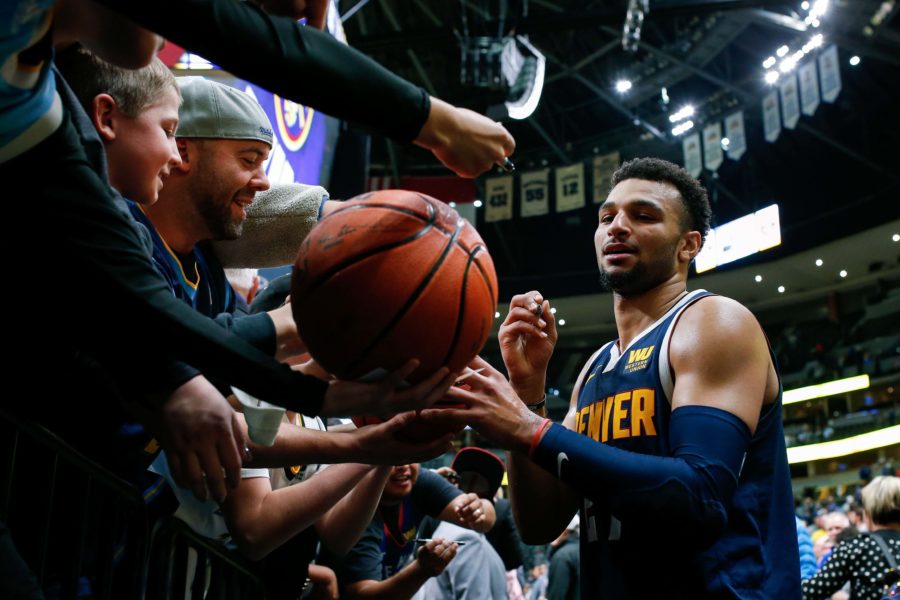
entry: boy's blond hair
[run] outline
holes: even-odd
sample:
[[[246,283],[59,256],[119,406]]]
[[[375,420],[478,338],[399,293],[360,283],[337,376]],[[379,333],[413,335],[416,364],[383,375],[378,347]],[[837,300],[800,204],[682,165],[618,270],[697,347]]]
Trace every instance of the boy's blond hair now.
[[[63,51],[56,56],[55,63],[87,112],[91,115],[93,100],[99,94],[109,94],[115,101],[119,109],[128,117],[135,118],[148,106],[157,101],[167,89],[174,89],[180,100],[181,95],[174,76],[160,59],[154,56],[150,64],[140,69],[133,70],[121,68],[101,60],[84,48],[78,47]]]

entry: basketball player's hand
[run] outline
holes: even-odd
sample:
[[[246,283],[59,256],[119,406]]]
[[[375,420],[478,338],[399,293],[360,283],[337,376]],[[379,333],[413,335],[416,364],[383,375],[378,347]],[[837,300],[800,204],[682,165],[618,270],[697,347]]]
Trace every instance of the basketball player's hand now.
[[[162,405],[161,418],[161,440],[167,456],[171,473],[178,485],[191,489],[197,498],[203,500],[207,499],[207,489],[216,501],[223,501],[229,489],[234,489],[240,481],[241,455],[245,446],[245,437],[234,410],[214,386],[202,376],[198,376],[179,386]]]
[[[431,108],[427,121],[414,142],[430,151],[447,167],[461,177],[473,178],[489,170],[498,162],[502,163],[515,149],[515,141],[509,132],[500,124],[474,111],[453,106],[437,98],[431,97]]]
[[[416,559],[424,572],[431,577],[439,576],[449,563],[456,555],[458,548],[457,544],[441,538],[435,538],[420,548]]]
[[[325,415],[376,415],[393,414],[401,411],[422,409],[430,406],[443,398],[458,376],[443,367],[424,380],[413,386],[403,388],[404,380],[419,366],[419,361],[413,359],[378,383],[372,383],[338,380],[332,380],[327,391],[321,413]]]
[[[523,401],[529,404],[539,402],[544,393],[547,366],[551,357],[558,337],[555,316],[551,311],[549,302],[536,290],[512,297],[509,311],[499,330],[498,338],[503,360],[509,374],[510,382]]]
[[[402,434],[410,428],[415,426],[419,419],[415,412],[406,412],[395,416],[383,423],[361,427],[354,432],[362,454],[366,458],[366,464],[375,464],[392,465],[426,461],[434,458],[450,450],[454,434],[450,433],[424,441],[410,441],[409,437]]]
[[[476,357],[469,367],[481,370],[465,379],[469,389],[454,387],[448,391],[446,401],[463,405],[462,407],[450,407],[420,411],[420,417],[426,422],[437,424],[468,424],[502,448],[510,450],[528,452],[532,438],[544,420],[527,409],[513,388],[503,375],[480,357]]]

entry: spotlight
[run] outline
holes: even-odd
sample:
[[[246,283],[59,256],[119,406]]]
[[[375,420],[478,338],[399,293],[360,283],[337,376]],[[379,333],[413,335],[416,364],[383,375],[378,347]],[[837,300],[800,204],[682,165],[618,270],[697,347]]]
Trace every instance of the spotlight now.
[[[769,69],[775,65],[777,61],[777,59],[773,56],[769,56],[762,64],[763,68],[765,69]]]
[[[762,282],[763,278],[761,275],[757,274],[754,279],[758,283]]]
[[[892,241],[895,242],[900,242],[900,234],[895,233],[895,234],[892,235]]]
[[[794,57],[788,57],[781,62],[779,66],[779,70],[784,73],[788,73],[795,68],[797,61]]]
[[[481,208],[483,204],[481,200],[476,199],[473,203],[473,204],[475,207],[476,208]]]
[[[558,323],[560,326],[564,326],[566,324],[566,320],[564,319],[559,319]]]
[[[616,82],[615,87],[616,91],[620,93],[625,93],[632,88],[632,82],[628,80],[620,80]]]
[[[821,267],[824,264],[822,259],[818,258],[820,259],[816,259],[815,264],[817,267]]]
[[[810,38],[809,43],[813,49],[819,47],[823,44],[823,34],[815,34]]]
[[[804,10],[808,10],[810,9],[810,5],[808,1],[804,0],[801,4],[801,8]]]
[[[789,48],[787,45],[783,45],[777,49],[776,54],[779,58],[784,56],[789,52]]]
[[[846,278],[848,274],[849,273],[845,270],[841,270],[838,275],[842,278]]]
[[[498,312],[499,311],[495,312],[495,318],[499,318],[500,317],[500,313]]]
[[[859,64],[861,60],[859,56],[853,55],[849,60],[849,64],[852,66],[856,66]]]
[[[780,74],[776,71],[768,71],[765,75],[764,79],[767,84],[772,85],[777,82]]]
[[[675,123],[687,118],[693,116],[695,111],[693,105],[686,105],[675,113],[669,116],[670,123]]]
[[[550,312],[555,315],[557,311],[558,310],[554,307],[551,307]]]
[[[779,293],[783,293],[785,292],[785,288],[782,284],[782,286],[778,286],[777,290]]]
[[[730,142],[729,138],[727,137],[723,137],[721,140],[721,146],[722,144],[723,148],[727,148],[729,146]]]
[[[452,208],[456,208],[456,203],[452,201],[447,205]]]
[[[674,127],[671,132],[673,136],[679,136],[691,129],[694,125],[693,121],[688,120]]]

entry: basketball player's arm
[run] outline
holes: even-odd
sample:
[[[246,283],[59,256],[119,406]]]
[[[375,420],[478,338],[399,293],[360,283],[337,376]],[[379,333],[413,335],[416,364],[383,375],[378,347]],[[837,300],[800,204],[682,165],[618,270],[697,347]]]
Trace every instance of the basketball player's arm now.
[[[669,428],[670,452],[669,456],[654,456],[625,451],[596,442],[585,436],[553,426],[545,431],[532,457],[537,463],[569,484],[587,498],[606,501],[613,515],[621,519],[640,519],[645,523],[694,532],[692,539],[699,545],[710,544],[727,526],[727,508],[737,486],[740,470],[765,397],[770,364],[767,346],[758,324],[748,311],[733,301],[714,297],[702,300],[685,311],[673,334],[670,352],[673,367],[677,376]]]
[[[446,566],[455,556],[458,548],[456,544],[440,538],[436,538],[422,546],[418,553],[416,559],[392,576],[382,581],[372,580],[362,580],[345,585],[345,592],[348,599],[353,600],[409,600],[422,586],[427,580],[441,574]]]
[[[569,486],[531,461],[527,453],[512,451],[508,455],[510,501],[518,530],[524,542],[532,545],[545,544],[554,540],[564,530],[577,510],[579,504],[577,495]],[[576,382],[570,401],[570,407],[561,426],[573,430],[578,396],[587,371],[594,359],[593,355],[583,369]],[[546,417],[545,408],[539,416]]]
[[[252,560],[259,560],[318,521],[325,514],[372,470],[370,466],[354,464],[344,464],[327,467],[306,481],[273,491],[269,477],[258,477],[243,479],[236,489],[232,491],[221,505],[229,530],[242,553]]]
[[[258,84],[275,93],[404,142],[412,141],[432,151],[438,159],[461,176],[473,177],[487,170],[513,152],[516,143],[503,126],[479,114],[452,106],[428,95],[424,90],[400,78],[356,50],[311,27],[303,27],[290,18],[270,15],[250,4],[233,0],[163,0],[136,2],[129,0],[101,0],[102,3],[240,77]],[[359,90],[366,90],[367,101],[359,102]]]

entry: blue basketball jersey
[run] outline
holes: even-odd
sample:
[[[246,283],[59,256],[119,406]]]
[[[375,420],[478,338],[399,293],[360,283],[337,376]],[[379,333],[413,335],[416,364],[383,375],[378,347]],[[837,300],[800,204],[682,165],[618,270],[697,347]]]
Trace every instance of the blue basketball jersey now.
[[[741,470],[738,487],[729,508],[729,521],[726,533],[709,548],[699,551],[685,549],[689,540],[675,539],[659,524],[636,519],[620,521],[608,508],[585,499],[581,512],[582,599],[667,597],[671,598],[800,598],[799,563],[793,513],[793,502],[781,418],[781,388],[774,403],[764,407]],[[679,317],[690,304],[713,294],[700,289],[684,296],[675,306],[621,350],[614,340],[601,348],[593,357],[578,397],[574,430],[598,442],[641,454],[668,456],[671,401],[676,376],[668,361],[669,340]]]

